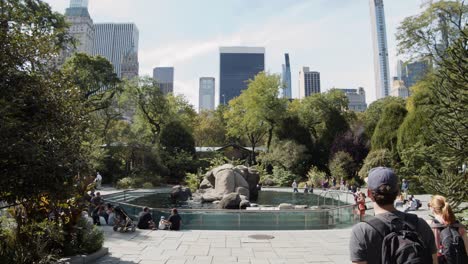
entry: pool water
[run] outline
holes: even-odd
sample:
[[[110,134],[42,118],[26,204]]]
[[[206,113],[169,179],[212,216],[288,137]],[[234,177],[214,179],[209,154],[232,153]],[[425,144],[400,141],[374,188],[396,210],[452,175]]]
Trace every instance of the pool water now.
[[[262,207],[276,207],[282,203],[289,203],[295,205],[306,205],[309,207],[321,205],[331,205],[336,206],[345,205],[345,203],[328,197],[326,198],[319,196],[315,194],[307,193],[279,192],[275,191],[260,191],[257,201],[253,201]],[[185,202],[181,201],[174,202],[170,197],[170,194],[166,193],[157,193],[137,198],[131,201],[132,204],[143,206],[147,206],[151,208],[170,208],[199,209],[217,209],[216,205],[211,203],[201,203],[197,201],[190,200]]]

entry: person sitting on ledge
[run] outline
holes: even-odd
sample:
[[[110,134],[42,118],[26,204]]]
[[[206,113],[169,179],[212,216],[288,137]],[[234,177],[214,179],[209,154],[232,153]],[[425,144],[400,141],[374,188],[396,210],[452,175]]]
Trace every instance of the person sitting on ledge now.
[[[181,218],[176,208],[174,208],[171,210],[171,214],[167,221],[162,219],[166,225],[166,226],[169,225],[169,229],[172,230],[176,230],[176,231],[180,230],[180,229],[182,222]]]
[[[155,224],[154,222],[151,214],[148,207],[145,207],[141,213],[140,212],[138,223],[137,225],[139,229],[155,229]]]

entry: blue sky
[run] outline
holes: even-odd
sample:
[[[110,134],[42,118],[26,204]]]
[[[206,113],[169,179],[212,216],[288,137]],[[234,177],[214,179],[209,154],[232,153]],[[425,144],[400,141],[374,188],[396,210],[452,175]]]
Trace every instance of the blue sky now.
[[[293,97],[298,97],[298,73],[301,66],[309,66],[312,70],[321,72],[322,92],[332,87],[347,88],[365,87],[368,104],[375,100],[372,46],[370,22],[369,0],[89,0],[89,11],[95,23],[104,22],[134,22],[139,30],[139,51],[140,75],[151,75],[153,66],[175,66],[175,93],[184,95],[198,109],[198,77],[215,77],[218,93],[219,65],[219,46],[262,46],[266,48],[266,70],[272,73],[280,73],[285,51],[290,54],[293,89]],[[422,0],[385,0],[385,6],[391,75],[395,75],[396,51],[395,33],[399,24],[405,17],[419,13]],[[69,0],[46,0],[54,10],[62,13],[69,4]]]

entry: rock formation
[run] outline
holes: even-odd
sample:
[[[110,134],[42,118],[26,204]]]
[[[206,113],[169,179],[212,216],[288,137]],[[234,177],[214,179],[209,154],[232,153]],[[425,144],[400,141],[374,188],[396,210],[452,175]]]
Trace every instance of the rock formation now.
[[[253,168],[249,168],[245,166],[234,166],[231,164],[225,164],[208,171],[206,174],[200,185],[201,198],[202,202],[212,202],[220,200],[218,207],[222,209],[244,209],[250,205],[250,200],[256,200],[258,196],[258,192],[257,185],[260,179],[258,171]]]

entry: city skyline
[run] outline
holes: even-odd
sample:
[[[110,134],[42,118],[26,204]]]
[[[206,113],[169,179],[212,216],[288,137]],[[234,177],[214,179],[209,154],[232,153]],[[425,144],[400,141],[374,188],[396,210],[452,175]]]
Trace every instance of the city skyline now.
[[[219,76],[219,65],[218,50],[220,46],[262,46],[266,48],[265,65],[266,70],[271,73],[281,74],[281,66],[284,62],[284,53],[288,52],[294,59],[291,64],[292,82],[292,97],[298,98],[298,73],[300,68],[306,65],[321,72],[322,92],[334,87],[366,87],[367,100],[370,104],[375,98],[371,31],[368,0],[345,1],[329,0],[305,1],[299,0],[271,1],[261,0],[250,3],[232,0],[221,3],[210,1],[190,1],[180,0],[174,1],[118,0],[119,9],[109,8],[115,5],[115,1],[105,0],[91,0],[88,5],[91,16],[95,23],[110,22],[134,22],[140,30],[140,75],[152,76],[152,69],[157,66],[172,65],[179,70],[175,80],[175,94],[183,94],[197,109],[199,78],[203,76]],[[385,10],[390,64],[394,65],[396,61],[395,31],[402,19],[419,12],[421,1],[392,0],[385,3]],[[63,13],[69,2],[61,0],[46,0],[56,11]],[[200,18],[195,13],[211,11],[212,15]],[[219,97],[219,80],[216,79],[216,97]],[[153,10],[165,10],[154,17]],[[184,10],[179,11],[181,3],[185,6]],[[187,24],[192,25],[187,31]]]

